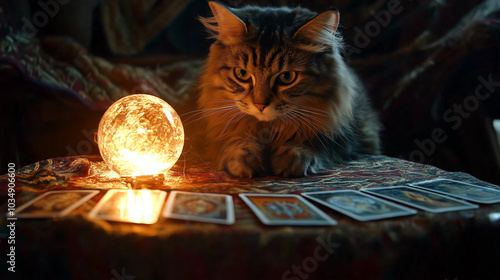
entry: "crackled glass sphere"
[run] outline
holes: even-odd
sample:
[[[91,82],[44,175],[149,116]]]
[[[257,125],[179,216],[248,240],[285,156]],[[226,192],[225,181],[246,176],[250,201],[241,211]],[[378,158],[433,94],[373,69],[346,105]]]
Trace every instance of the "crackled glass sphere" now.
[[[101,156],[110,169],[122,176],[133,176],[165,174],[176,162],[180,157],[184,143],[184,132],[180,117],[168,103],[158,97],[142,94],[136,94],[122,98],[111,105],[103,116],[98,127],[97,140]]]

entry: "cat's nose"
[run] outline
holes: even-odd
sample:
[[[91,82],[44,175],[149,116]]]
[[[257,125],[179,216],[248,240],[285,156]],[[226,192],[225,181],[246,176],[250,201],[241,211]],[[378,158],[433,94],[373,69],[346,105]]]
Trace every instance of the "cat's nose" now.
[[[254,103],[254,104],[258,110],[262,112],[268,105],[259,103]]]

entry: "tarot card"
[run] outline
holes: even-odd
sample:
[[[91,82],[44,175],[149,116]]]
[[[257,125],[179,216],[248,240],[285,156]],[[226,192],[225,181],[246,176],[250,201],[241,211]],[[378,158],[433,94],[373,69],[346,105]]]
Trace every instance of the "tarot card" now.
[[[442,194],[460,198],[470,201],[485,204],[492,204],[500,202],[500,190],[493,189],[453,180],[447,179],[433,179],[435,180],[424,181],[416,183],[409,184],[410,186],[428,190],[430,191],[437,192]]]
[[[361,189],[361,191],[376,195],[385,198],[420,209],[428,212],[435,213],[472,209],[477,209],[478,205],[468,203],[464,201],[452,198],[435,193],[423,190],[423,189],[412,188],[405,186],[396,186],[392,187],[368,188]]]
[[[362,221],[368,221],[416,214],[417,211],[365,194],[357,191],[349,190],[336,190],[332,191],[326,191],[302,193],[302,195],[357,220]]]
[[[96,219],[100,219],[112,221],[125,222],[144,224],[152,224],[156,223],[159,217],[166,195],[166,191],[142,189],[138,190],[123,190],[113,189],[108,191],[105,195],[89,213],[89,217]]]
[[[200,193],[195,193],[176,191],[172,191],[169,196],[163,215],[168,218],[178,219],[203,222],[223,224],[229,225],[235,222],[233,202],[231,195]]]
[[[16,211],[15,216],[19,218],[45,218],[62,217],[68,214],[75,209],[100,192],[96,190],[64,190],[62,191],[49,191],[21,206]]]
[[[299,195],[287,194],[238,194],[242,199],[251,209],[264,224],[269,225],[325,225],[334,225],[338,223]]]

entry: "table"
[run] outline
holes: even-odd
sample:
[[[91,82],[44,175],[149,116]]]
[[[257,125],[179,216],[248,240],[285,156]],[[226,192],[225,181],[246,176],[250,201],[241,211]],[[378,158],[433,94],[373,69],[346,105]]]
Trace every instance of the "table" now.
[[[2,260],[0,279],[243,279],[500,279],[500,204],[481,205],[479,209],[435,214],[419,211],[416,215],[370,222],[360,222],[317,204],[320,209],[338,221],[338,225],[306,227],[264,226],[238,196],[239,193],[298,193],[312,191],[392,186],[436,178],[448,178],[500,189],[464,173],[447,172],[434,167],[383,156],[365,156],[329,171],[303,178],[285,179],[277,177],[268,177],[252,179],[232,179],[223,173],[214,171],[203,165],[188,165],[183,157],[171,171],[164,184],[154,189],[230,194],[234,198],[236,223],[232,225],[219,225],[162,218],[154,225],[140,225],[89,219],[87,215],[109,188],[123,188],[123,184],[107,167],[98,155],[47,159],[16,170],[15,198],[17,207],[49,190],[80,189],[100,190],[100,193],[65,217],[54,219],[18,219],[15,223],[15,273],[9,272],[5,259],[10,246],[7,242],[10,233],[5,216],[1,217],[0,245]],[[8,174],[0,176],[0,200],[2,214],[7,212]]]

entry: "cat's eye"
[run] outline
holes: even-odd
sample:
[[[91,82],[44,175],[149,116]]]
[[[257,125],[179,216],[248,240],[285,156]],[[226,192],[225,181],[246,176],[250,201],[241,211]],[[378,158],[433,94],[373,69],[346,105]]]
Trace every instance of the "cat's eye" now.
[[[249,72],[243,69],[239,68],[235,68],[234,71],[234,75],[235,73],[236,78],[242,82],[246,82],[250,81],[250,80],[252,76]]]
[[[295,81],[297,77],[298,76],[296,72],[292,71],[287,71],[280,73],[278,77],[279,82],[284,85],[289,85],[295,82]]]

